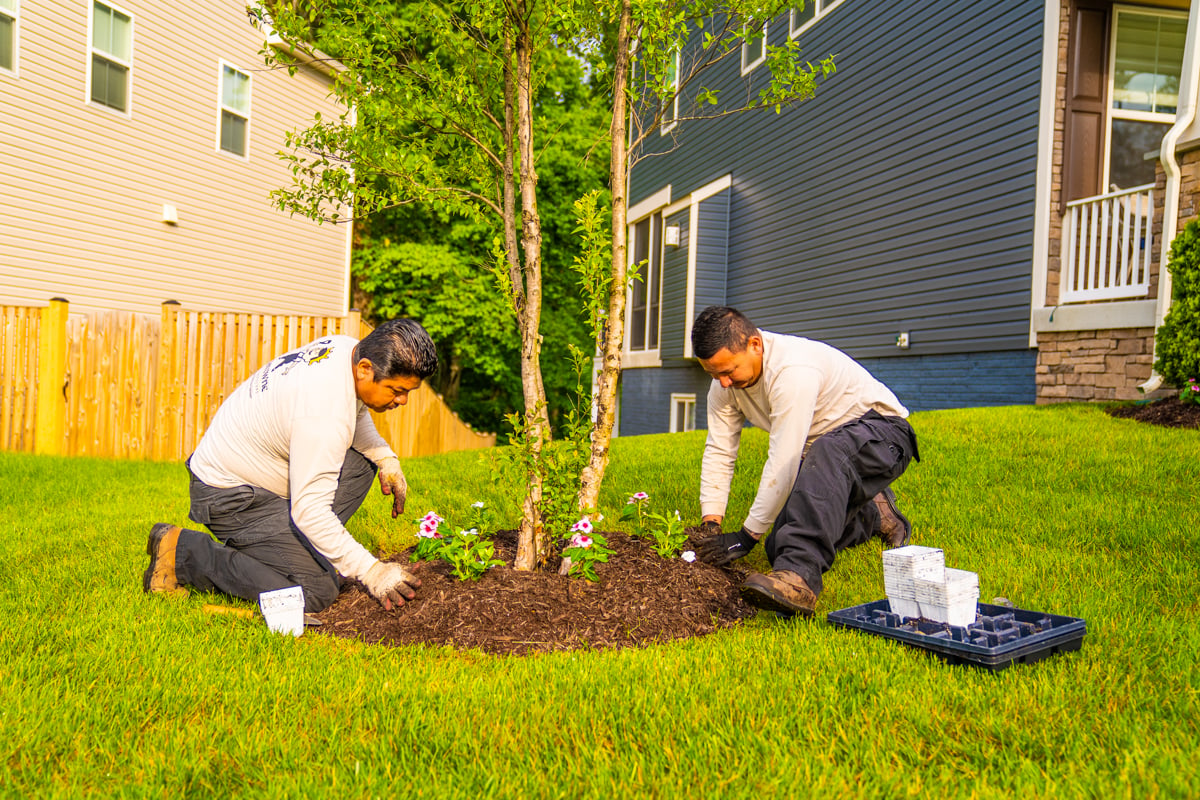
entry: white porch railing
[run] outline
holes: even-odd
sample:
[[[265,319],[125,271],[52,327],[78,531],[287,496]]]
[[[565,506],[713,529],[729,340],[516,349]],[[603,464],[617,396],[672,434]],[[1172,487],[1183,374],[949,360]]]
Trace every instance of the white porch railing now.
[[[1062,278],[1059,303],[1144,297],[1149,289],[1152,250],[1153,184],[1069,202],[1063,223]]]

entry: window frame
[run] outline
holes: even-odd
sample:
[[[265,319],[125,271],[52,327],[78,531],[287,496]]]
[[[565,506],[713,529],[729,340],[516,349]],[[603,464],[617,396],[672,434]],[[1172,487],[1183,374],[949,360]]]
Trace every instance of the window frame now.
[[[1114,121],[1140,122],[1164,124],[1169,128],[1176,120],[1178,110],[1172,113],[1115,108],[1115,92],[1118,36],[1121,15],[1183,19],[1186,29],[1187,13],[1163,8],[1114,4],[1109,34],[1107,61],[1107,100],[1105,108],[1104,134],[1102,163],[1103,169],[1102,188],[1111,184],[1113,132]]]
[[[20,55],[21,9],[21,0],[10,0],[14,6],[11,10],[0,8],[0,14],[8,18],[12,25],[12,67],[7,67],[0,65],[0,75],[7,75],[19,78]]]
[[[752,61],[747,60],[751,43],[746,35],[751,26],[752,22],[749,21],[743,24],[743,40],[741,46],[741,67],[740,74],[744,76],[752,71],[758,66],[764,63],[767,55],[767,43],[769,31],[769,25],[767,21],[763,22],[761,28],[761,38],[756,40],[754,44],[760,48],[758,56]]]
[[[679,124],[679,94],[681,59],[681,51],[676,50],[674,54],[674,77],[671,85],[672,89],[671,112],[669,118],[664,114],[660,122],[660,135],[666,135]]]
[[[647,354],[643,357],[657,359],[661,349],[662,318],[663,258],[665,253],[664,232],[664,220],[661,206],[639,217],[629,224],[628,268],[632,269],[635,264],[637,225],[648,223],[646,255],[648,266],[644,281],[631,281],[627,293],[627,308],[624,343],[624,352],[633,355]],[[645,319],[642,330],[642,346],[633,347],[634,328],[633,319],[634,295],[639,288],[645,291]],[[654,346],[650,346],[652,331]]]
[[[251,73],[222,58],[218,59],[217,82],[217,100],[215,142],[216,152],[241,161],[249,161],[253,104],[253,77]],[[245,112],[224,103],[224,85],[226,69],[246,77],[247,99]],[[245,152],[241,154],[224,148],[222,140],[223,115],[227,112],[243,119],[245,123],[243,147]]]
[[[815,10],[812,18],[805,20],[798,25],[796,23],[796,11],[795,7],[789,8],[789,38],[794,38],[810,28],[826,15],[841,5],[844,0],[808,0],[804,5],[812,4]]]
[[[133,100],[135,37],[136,18],[134,14],[119,6],[106,0],[88,0],[87,7],[88,30],[87,35],[86,72],[84,90],[85,104],[130,119],[133,111]],[[96,48],[94,41],[95,11],[97,6],[102,6],[129,19],[128,49],[130,55],[127,62],[114,54]],[[125,92],[126,106],[123,110],[106,103],[94,100],[92,95],[93,66],[96,56],[126,69]]]
[[[670,398],[670,415],[669,432],[674,433],[692,431],[696,430],[696,393],[671,393]],[[684,404],[685,417],[689,418],[691,427],[686,427],[680,430],[677,423],[678,417],[678,409],[680,403]],[[690,405],[690,416],[686,409]]]

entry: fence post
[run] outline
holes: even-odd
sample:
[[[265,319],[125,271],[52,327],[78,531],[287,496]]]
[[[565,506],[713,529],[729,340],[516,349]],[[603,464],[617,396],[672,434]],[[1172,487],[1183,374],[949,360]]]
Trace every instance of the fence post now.
[[[174,438],[173,434],[179,409],[173,408],[168,397],[168,390],[176,379],[176,318],[180,308],[178,301],[168,300],[161,303],[160,320],[160,333],[156,385],[149,387],[153,403],[151,459],[164,460],[169,457],[169,450]]]
[[[35,453],[57,455],[62,454],[66,415],[67,359],[67,345],[66,332],[69,304],[66,299],[57,297],[51,299],[48,306],[41,310],[38,373],[38,393],[34,445]]]
[[[359,310],[355,309],[350,309],[345,320],[343,334],[357,338],[362,338],[360,325],[361,319],[361,314]]]

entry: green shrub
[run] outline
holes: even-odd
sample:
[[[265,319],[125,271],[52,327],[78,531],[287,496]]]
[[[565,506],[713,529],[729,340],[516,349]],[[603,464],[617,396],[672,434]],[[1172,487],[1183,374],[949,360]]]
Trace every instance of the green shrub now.
[[[1186,225],[1171,244],[1168,267],[1172,280],[1172,305],[1156,335],[1156,356],[1155,369],[1167,382],[1176,386],[1184,386],[1190,378],[1200,378],[1200,221],[1194,220]]]

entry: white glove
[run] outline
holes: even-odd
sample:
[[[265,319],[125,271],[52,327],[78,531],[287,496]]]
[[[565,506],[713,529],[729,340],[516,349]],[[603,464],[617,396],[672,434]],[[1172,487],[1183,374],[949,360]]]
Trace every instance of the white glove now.
[[[372,596],[388,610],[392,610],[393,604],[397,607],[402,606],[406,599],[411,600],[415,595],[415,590],[421,583],[417,577],[398,564],[377,561],[362,578],[362,582]]]
[[[392,517],[396,518],[404,510],[407,492],[407,482],[401,469],[399,459],[391,456],[381,460],[378,465],[378,473],[382,494],[391,495],[393,499]]]

